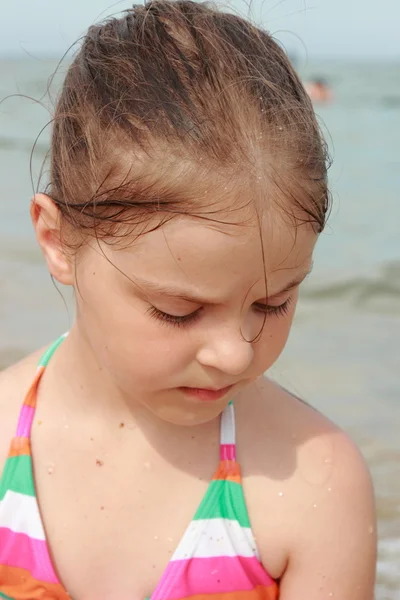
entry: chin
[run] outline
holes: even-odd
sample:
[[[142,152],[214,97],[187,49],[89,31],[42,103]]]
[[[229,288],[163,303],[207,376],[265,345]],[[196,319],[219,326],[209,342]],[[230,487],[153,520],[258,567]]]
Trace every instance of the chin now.
[[[204,424],[213,420],[220,415],[230,400],[225,398],[223,402],[215,402],[211,404],[205,404],[198,407],[179,407],[168,405],[155,407],[147,407],[152,413],[154,415],[163,421],[177,426],[188,427],[192,427]]]

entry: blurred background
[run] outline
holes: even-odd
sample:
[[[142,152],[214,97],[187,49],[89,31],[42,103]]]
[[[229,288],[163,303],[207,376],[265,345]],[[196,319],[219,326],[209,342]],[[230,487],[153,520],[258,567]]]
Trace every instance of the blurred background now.
[[[285,47],[313,99],[333,157],[330,180],[334,204],[329,224],[318,243],[314,271],[303,290],[297,316],[286,351],[270,373],[286,386],[309,401],[347,431],[359,445],[370,466],[375,483],[379,521],[379,555],[376,600],[399,600],[400,596],[400,326],[400,40],[400,4],[395,0],[368,2],[361,0],[289,0],[260,2],[256,0],[249,5],[236,1],[223,6],[255,21],[274,33]],[[0,105],[0,369],[67,331],[71,320],[71,292],[62,290],[65,302],[52,283],[34,241],[29,218],[29,202],[48,148],[49,127],[41,133],[32,161],[32,183],[30,171],[30,154],[37,135],[51,118],[49,111],[32,100],[13,97]],[[126,1],[110,5],[110,0],[70,0],[66,3],[52,0],[2,0],[0,31],[0,100],[16,92],[50,104],[44,97],[49,78],[65,51],[91,23],[131,6]],[[55,91],[67,67],[65,62],[54,82]]]

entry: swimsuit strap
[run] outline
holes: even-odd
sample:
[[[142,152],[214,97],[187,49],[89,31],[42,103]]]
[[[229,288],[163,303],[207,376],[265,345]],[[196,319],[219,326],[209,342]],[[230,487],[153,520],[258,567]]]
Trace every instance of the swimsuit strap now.
[[[236,439],[235,416],[233,403],[231,400],[224,410],[221,416],[221,423],[220,427],[221,431],[220,446],[220,460],[223,461],[229,460],[230,461],[236,461]]]
[[[64,340],[67,334],[64,334],[48,348],[40,358],[36,371],[36,375],[34,380],[26,395],[25,399],[20,412],[16,434],[16,438],[30,438],[32,425],[36,410],[37,394],[37,389],[41,378],[52,356],[59,346]]]

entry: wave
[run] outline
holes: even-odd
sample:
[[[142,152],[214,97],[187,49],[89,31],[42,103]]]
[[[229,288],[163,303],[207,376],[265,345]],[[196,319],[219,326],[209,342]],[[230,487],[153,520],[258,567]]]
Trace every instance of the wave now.
[[[394,109],[400,109],[400,95],[386,95],[381,98],[381,104],[386,107]]]
[[[346,280],[338,281],[330,284],[307,286],[302,293],[303,297],[312,300],[340,300],[349,302],[354,305],[362,307],[372,305],[381,300],[391,303],[400,313],[400,261],[392,261],[381,266],[378,272],[372,277],[350,277]]]
[[[23,139],[13,138],[0,137],[0,149],[26,152],[30,154],[32,151],[34,144],[34,140],[27,140]],[[39,141],[35,147],[35,155],[39,154],[44,157],[49,149],[49,145],[43,142]]]

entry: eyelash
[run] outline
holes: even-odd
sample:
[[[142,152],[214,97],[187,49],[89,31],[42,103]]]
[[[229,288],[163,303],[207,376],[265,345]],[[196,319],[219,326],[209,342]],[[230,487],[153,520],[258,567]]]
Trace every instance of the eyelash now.
[[[182,327],[193,323],[200,317],[200,313],[201,309],[187,315],[183,316],[176,316],[163,312],[152,306],[149,308],[147,312],[150,316],[150,317],[173,326],[176,327]]]
[[[197,321],[201,314],[201,309],[184,316],[176,316],[163,312],[153,306],[148,309],[147,313],[153,318],[178,328],[192,324]],[[267,316],[271,315],[277,317],[287,315],[292,299],[290,296],[284,303],[278,306],[254,305],[257,312],[261,312]]]

